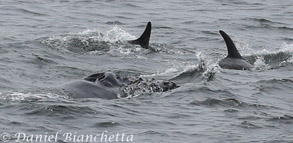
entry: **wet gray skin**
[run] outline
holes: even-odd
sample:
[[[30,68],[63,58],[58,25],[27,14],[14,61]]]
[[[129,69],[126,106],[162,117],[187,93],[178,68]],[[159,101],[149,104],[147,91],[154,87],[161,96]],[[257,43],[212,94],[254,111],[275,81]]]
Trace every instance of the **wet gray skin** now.
[[[60,89],[64,93],[68,95],[69,97],[74,98],[94,98],[111,99],[115,99],[129,96],[125,94],[123,90],[124,88],[130,85],[142,86],[146,86],[154,89],[153,92],[164,92],[178,87],[175,83],[167,81],[158,81],[150,83],[149,84],[145,81],[144,81],[140,78],[136,80],[130,80],[127,78],[122,78],[118,76],[111,72],[107,72],[103,73],[99,73],[91,75],[87,77],[83,80],[77,80],[69,82],[61,86]],[[143,84],[140,83],[145,83]]]
[[[219,61],[219,66],[224,69],[228,69],[243,70],[251,70],[249,69],[253,68],[253,66],[243,59],[231,58],[227,57]]]

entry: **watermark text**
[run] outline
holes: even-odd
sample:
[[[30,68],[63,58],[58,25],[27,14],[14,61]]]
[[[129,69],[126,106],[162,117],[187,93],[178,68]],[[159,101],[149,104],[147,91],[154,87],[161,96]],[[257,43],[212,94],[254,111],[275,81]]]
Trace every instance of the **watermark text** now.
[[[100,133],[87,134],[83,134],[76,132],[66,132],[58,131],[54,133],[43,132],[45,133],[39,134],[30,134],[23,132],[19,132],[12,134],[7,133],[5,132],[0,134],[0,141],[5,142],[11,141],[18,142],[22,142],[20,143],[27,142],[48,143],[52,143],[61,141],[64,142],[68,142],[89,143],[95,142],[99,143],[102,143],[107,142],[105,143],[125,142],[133,142],[134,136],[133,134],[119,133],[111,133],[107,131],[104,131]]]

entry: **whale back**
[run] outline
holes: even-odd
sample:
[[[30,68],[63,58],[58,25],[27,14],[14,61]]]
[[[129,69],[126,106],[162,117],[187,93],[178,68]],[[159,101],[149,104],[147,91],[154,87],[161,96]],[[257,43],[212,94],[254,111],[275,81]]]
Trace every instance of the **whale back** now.
[[[135,93],[142,93],[163,92],[171,90],[180,87],[172,82],[168,81],[146,80],[148,79],[136,78],[132,79],[127,78],[123,78],[111,72],[103,72],[99,73],[93,74],[87,77],[82,80],[77,80],[66,83],[61,86],[62,87],[57,88],[60,94],[65,94],[72,98],[95,98],[110,99],[114,99],[126,97],[130,97],[138,94]]]
[[[96,83],[101,84],[104,86],[111,88],[114,87],[120,87],[129,83],[129,81],[125,78],[123,79],[111,72],[102,72],[104,73],[99,73],[93,74],[83,79],[85,80]]]
[[[117,99],[119,94],[121,94],[121,92],[119,92],[119,90],[114,89],[114,90],[111,88],[105,88],[105,86],[84,80],[75,80],[64,84],[60,87],[58,88],[60,92],[60,94],[64,94],[69,96],[71,98],[93,98],[112,99]]]
[[[249,63],[243,59],[227,58],[225,58],[219,61],[219,66],[224,69],[228,69],[241,70],[249,70],[254,67]]]
[[[226,57],[230,58],[243,59],[239,52],[238,51],[234,43],[230,37],[223,31],[219,30],[221,31],[219,31],[223,38],[224,38],[227,48],[228,52],[228,56]]]

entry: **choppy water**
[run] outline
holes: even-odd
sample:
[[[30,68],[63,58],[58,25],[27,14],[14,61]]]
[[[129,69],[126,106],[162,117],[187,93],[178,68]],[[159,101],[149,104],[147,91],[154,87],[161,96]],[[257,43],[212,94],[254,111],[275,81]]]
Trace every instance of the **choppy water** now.
[[[223,0],[179,1],[172,0],[166,1],[143,1],[139,0],[129,1],[107,0],[96,1],[68,0],[40,1],[36,0],[0,0],[0,74],[0,110],[0,133],[8,133],[12,139],[8,142],[17,142],[16,133],[22,132],[28,135],[52,135],[59,133],[57,142],[65,142],[63,133],[71,133],[77,136],[91,134],[100,134],[104,132],[109,138],[112,134],[125,133],[129,138],[133,135],[132,141],[141,143],[152,142],[216,143],[229,142],[263,142],[267,143],[280,142],[293,142],[293,78],[292,74],[293,68],[293,4],[291,0],[274,1],[270,0],[240,1]],[[131,99],[107,100],[97,99],[75,100],[58,95],[44,92],[42,88],[58,86],[70,81],[82,78],[90,74],[105,71],[117,72],[126,75],[169,80],[178,83],[181,87],[166,93],[141,93]],[[251,71],[222,70],[218,66],[216,62],[227,54],[225,44],[217,30],[225,30],[234,40],[241,54],[256,67]],[[153,23],[151,42],[153,50],[143,49],[138,46],[125,45],[124,40],[131,40],[140,35],[149,20]],[[68,142],[78,142],[72,140]]]

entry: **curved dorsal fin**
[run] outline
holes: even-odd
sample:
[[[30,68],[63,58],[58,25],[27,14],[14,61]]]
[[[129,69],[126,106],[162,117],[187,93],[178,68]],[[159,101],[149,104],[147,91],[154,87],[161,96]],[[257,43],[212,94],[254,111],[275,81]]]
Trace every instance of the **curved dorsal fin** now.
[[[233,41],[232,40],[224,31],[221,30],[219,31],[223,38],[224,38],[227,48],[228,52],[228,56],[226,57],[232,58],[243,59],[239,52],[238,51]]]
[[[152,25],[151,27],[151,22],[148,22],[148,23],[145,30],[141,36],[137,39],[135,40],[129,41],[129,43],[133,44],[137,44],[141,46],[143,48],[144,48],[148,49],[149,45],[149,42],[151,33]]]

